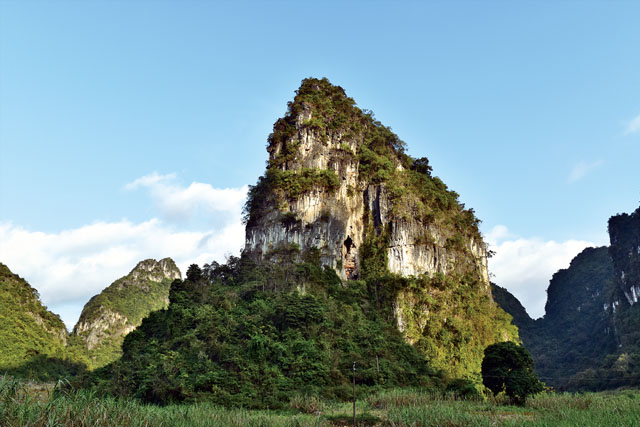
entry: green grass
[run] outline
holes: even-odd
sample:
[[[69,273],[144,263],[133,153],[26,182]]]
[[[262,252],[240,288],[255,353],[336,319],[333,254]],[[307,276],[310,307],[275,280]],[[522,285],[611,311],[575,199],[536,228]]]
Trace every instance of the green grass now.
[[[94,393],[85,390],[64,392],[64,387],[21,382],[10,377],[0,377],[0,426],[256,426],[317,426],[352,425],[352,404],[348,402],[331,402],[312,396],[292,395],[289,407],[278,411],[266,410],[228,409],[209,404],[170,405],[161,407],[141,404],[133,400],[97,397]],[[640,390],[615,392],[575,394],[544,393],[528,400],[524,407],[504,405],[504,399],[468,400],[456,400],[451,396],[417,390],[398,389],[384,391],[357,402],[358,425],[400,426],[640,426]]]

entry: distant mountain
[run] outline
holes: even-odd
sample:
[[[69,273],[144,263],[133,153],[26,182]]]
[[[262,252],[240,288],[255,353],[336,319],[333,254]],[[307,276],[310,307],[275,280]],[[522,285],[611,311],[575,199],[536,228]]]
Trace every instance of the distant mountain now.
[[[559,270],[550,281],[544,318],[532,321],[516,299],[504,289],[494,286],[494,297],[504,310],[512,315],[525,345],[533,355],[538,373],[544,381],[557,388],[571,390],[597,390],[640,385],[640,208],[633,213],[613,216],[609,221],[610,247],[587,248],[573,259],[568,269]]]
[[[121,354],[121,345],[125,336],[137,327],[150,312],[164,308],[168,305],[169,289],[172,281],[181,278],[180,270],[169,257],[158,261],[151,259],[142,261],[127,275],[117,280],[99,294],[91,298],[84,307],[70,338],[71,347],[79,354],[84,356],[89,367],[94,368],[102,366],[117,359]]]
[[[494,283],[491,283],[493,297],[496,302],[501,307],[513,317],[512,322],[515,325],[520,329],[526,329],[533,326],[534,322],[530,317],[518,299],[505,288],[500,287]]]
[[[574,375],[584,370],[597,365],[609,354],[616,351],[616,340],[610,317],[604,308],[607,301],[606,294],[608,284],[613,274],[613,266],[606,247],[585,249],[571,261],[569,268],[560,270],[552,277],[547,291],[548,297],[543,318],[521,327],[523,341],[533,354],[538,374],[549,384],[559,388],[566,387]]]
[[[0,372],[18,370],[33,361],[56,357],[61,358],[65,356],[68,332],[59,316],[51,312],[41,303],[37,290],[33,288],[23,279],[17,275],[12,273],[6,265],[0,263]]]

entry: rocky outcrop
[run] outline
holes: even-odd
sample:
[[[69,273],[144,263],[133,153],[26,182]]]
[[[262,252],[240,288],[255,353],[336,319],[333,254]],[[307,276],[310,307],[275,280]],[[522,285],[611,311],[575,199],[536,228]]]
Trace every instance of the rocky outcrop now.
[[[371,165],[363,161],[372,151],[366,127],[382,127],[378,122],[365,123],[360,131],[354,133],[349,127],[339,128],[335,123],[335,116],[326,117],[326,111],[305,100],[303,95],[315,92],[331,97],[324,81],[306,81],[298,92],[298,96],[284,119],[289,127],[285,136],[270,136],[268,178],[270,169],[293,181],[312,172],[325,171],[334,178],[332,185],[322,184],[319,179],[300,194],[292,195],[288,188],[276,188],[265,186],[259,190],[270,192],[267,202],[270,206],[250,216],[247,221],[245,252],[259,260],[288,245],[294,245],[303,251],[314,248],[320,250],[322,262],[336,270],[343,279],[355,279],[361,276],[362,259],[360,250],[372,233],[387,233],[386,248],[387,270],[403,276],[427,274],[476,271],[487,289],[489,284],[486,257],[486,246],[477,232],[459,236],[453,245],[450,240],[456,236],[458,230],[423,214],[433,211],[433,206],[415,206],[397,194],[404,189],[397,187],[409,173],[406,154],[389,146],[385,158],[390,178],[383,182],[362,172],[363,166],[370,169]],[[346,115],[361,121],[365,115],[353,105]],[[448,221],[459,214],[461,209],[457,206],[446,214]],[[409,204],[409,213],[399,214],[398,209],[403,204]],[[273,134],[279,130],[277,122]]]
[[[99,306],[91,321],[86,321],[78,322],[74,328],[73,334],[82,338],[88,350],[93,350],[107,338],[112,337],[126,336],[130,332],[136,328],[136,325],[128,324],[129,319],[117,312],[102,306]]]
[[[611,307],[624,303],[632,306],[638,303],[640,296],[640,208],[631,214],[620,214],[609,219],[610,248],[610,252],[615,268],[616,284],[620,294],[625,298],[611,300]]]
[[[640,308],[639,300],[640,296],[640,207],[630,214],[621,214],[611,217],[608,224],[611,245],[608,250],[613,262],[614,270],[613,286],[610,292],[610,298],[605,307],[613,319],[616,334],[621,349],[629,351],[637,349],[640,342]]]
[[[305,79],[298,91],[285,116],[276,122],[268,144],[269,159],[266,173],[250,191],[245,211],[246,235],[244,254],[258,263],[297,251],[302,254],[315,252],[323,264],[333,268],[343,280],[363,279],[380,286],[381,277],[393,277],[394,283],[389,283],[391,300],[387,302],[398,327],[408,342],[422,348],[434,365],[456,376],[478,371],[484,347],[498,340],[517,339],[517,332],[509,323],[508,316],[493,303],[489,285],[486,248],[478,229],[478,222],[472,210],[466,209],[440,179],[434,176],[426,158],[414,159],[406,154],[401,140],[373,117],[372,113],[360,110],[341,88],[330,84],[327,80]],[[473,317],[473,310],[481,310],[483,319]]]
[[[98,295],[94,296],[85,306],[78,321],[73,330],[71,337],[74,346],[87,356],[89,365],[93,367],[98,367],[116,359],[120,353],[120,347],[125,336],[137,327],[150,312],[166,307],[168,303],[169,288],[172,281],[181,278],[181,273],[173,261],[169,257],[158,261],[150,259],[139,262],[135,268],[126,276],[117,280]]]
[[[181,279],[181,272],[171,258],[165,258],[158,261],[149,259],[139,262],[135,268],[129,273],[129,279],[133,281],[139,281],[144,290],[149,290],[145,287],[147,282],[160,282],[166,279],[170,280]],[[128,283],[124,281],[118,284],[121,290]]]

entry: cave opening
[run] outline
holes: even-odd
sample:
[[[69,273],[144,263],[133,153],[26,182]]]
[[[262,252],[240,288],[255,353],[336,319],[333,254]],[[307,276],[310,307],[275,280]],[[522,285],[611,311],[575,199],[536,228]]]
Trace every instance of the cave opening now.
[[[349,254],[353,245],[353,242],[349,235],[345,241],[344,240],[344,245],[346,249],[346,253]]]

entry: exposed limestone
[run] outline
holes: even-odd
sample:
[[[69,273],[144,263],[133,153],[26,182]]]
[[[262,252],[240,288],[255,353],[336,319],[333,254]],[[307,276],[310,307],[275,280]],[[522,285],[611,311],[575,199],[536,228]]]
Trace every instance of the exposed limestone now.
[[[246,236],[244,253],[259,263],[266,259],[277,259],[281,250],[300,250],[301,255],[316,250],[322,263],[334,269],[343,280],[371,278],[375,275],[415,279],[420,285],[396,288],[390,301],[397,326],[409,343],[421,347],[434,365],[456,375],[478,370],[484,347],[498,340],[517,339],[517,333],[492,300],[488,275],[486,246],[482,240],[473,211],[466,209],[442,181],[432,175],[426,158],[414,159],[404,153],[404,143],[367,113],[363,113],[343,91],[324,80],[307,79],[303,83],[286,116],[275,123],[268,147],[269,159],[266,173],[250,191],[246,211]],[[452,349],[443,350],[437,340],[440,329],[456,331],[449,335],[473,333],[474,338],[463,338],[474,343],[453,361],[447,359]],[[488,319],[482,326],[468,313],[463,313],[470,302],[462,302],[471,298]],[[490,330],[485,325],[497,325]]]
[[[360,269],[360,249],[366,237],[368,221],[372,221],[376,230],[390,229],[387,258],[389,271],[405,276],[440,273],[447,274],[455,270],[478,270],[487,290],[489,285],[485,243],[472,237],[464,242],[465,250],[447,250],[447,242],[450,232],[416,219],[395,218],[390,215],[393,205],[385,184],[373,185],[359,178],[359,162],[356,154],[361,150],[362,140],[344,138],[340,133],[326,137],[303,125],[313,118],[311,110],[306,107],[296,119],[296,133],[291,140],[277,142],[268,147],[269,160],[272,164],[282,153],[284,144],[297,147],[295,159],[282,164],[281,171],[301,171],[305,169],[327,169],[335,172],[339,179],[339,186],[334,192],[319,188],[315,188],[295,199],[290,198],[258,218],[252,218],[246,229],[245,251],[258,260],[285,245],[295,244],[303,251],[312,248],[320,249],[322,262],[336,269],[343,279],[359,278]],[[395,168],[403,170],[399,163]]]
[[[171,258],[166,258],[159,261],[149,259],[139,262],[135,268],[126,276],[117,280],[98,295],[94,296],[84,307],[80,317],[72,332],[72,340],[75,346],[80,346],[81,351],[87,354],[89,364],[93,367],[101,366],[115,359],[120,353],[120,346],[125,336],[136,328],[147,315],[152,311],[166,307],[168,303],[169,285],[173,280],[181,278],[181,273]]]
[[[97,316],[90,322],[79,322],[74,328],[74,334],[82,336],[88,350],[92,350],[106,338],[111,337],[125,336],[130,332],[135,329],[136,325],[127,325],[128,319],[121,314],[101,306],[98,310]]]

